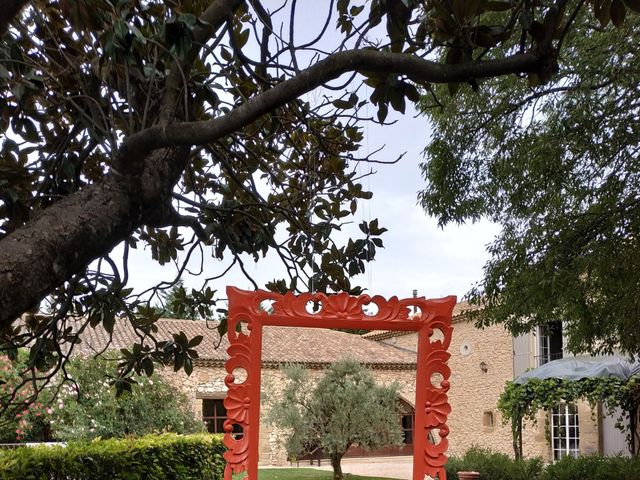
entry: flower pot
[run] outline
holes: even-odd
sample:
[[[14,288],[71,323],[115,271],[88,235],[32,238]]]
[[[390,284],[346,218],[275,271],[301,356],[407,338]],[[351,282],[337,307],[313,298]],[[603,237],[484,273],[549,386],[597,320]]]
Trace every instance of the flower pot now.
[[[481,477],[479,472],[466,471],[464,472],[458,472],[458,476],[459,480],[477,480]]]

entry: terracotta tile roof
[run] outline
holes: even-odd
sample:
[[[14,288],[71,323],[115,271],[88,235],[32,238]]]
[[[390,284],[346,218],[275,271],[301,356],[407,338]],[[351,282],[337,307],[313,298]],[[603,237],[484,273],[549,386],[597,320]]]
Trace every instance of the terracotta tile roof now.
[[[416,358],[415,353],[366,339],[360,336],[333,330],[297,327],[295,328],[270,326],[263,329],[263,364],[278,364],[291,362],[313,364],[327,364],[343,358],[350,358],[373,367],[388,368],[409,368],[415,366]],[[189,339],[201,334],[204,338],[202,342],[197,348],[202,363],[221,363],[228,358],[226,351],[228,344],[226,336],[220,341],[215,322],[187,320],[162,319],[157,322],[158,331],[155,335],[158,340],[171,339],[171,334],[183,331]],[[76,348],[80,355],[92,355],[104,349],[108,345],[109,336],[102,326],[94,328],[88,327],[81,336],[82,341]],[[125,320],[118,320],[116,324],[110,349],[128,348],[135,342],[139,340],[129,322]]]
[[[462,301],[455,304],[452,314],[452,323],[456,323],[465,319],[468,313],[477,311],[482,309],[482,305],[477,305],[471,304],[467,301]],[[380,340],[394,336],[400,336],[412,333],[413,332],[403,332],[388,330],[373,330],[362,335],[362,337],[371,340]]]

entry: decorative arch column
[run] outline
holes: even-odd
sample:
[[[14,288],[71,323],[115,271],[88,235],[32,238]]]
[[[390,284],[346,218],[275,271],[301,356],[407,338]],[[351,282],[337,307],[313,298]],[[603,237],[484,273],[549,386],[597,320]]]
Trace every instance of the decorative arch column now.
[[[332,295],[306,293],[298,295],[288,293],[284,295],[265,291],[246,291],[227,286],[229,305],[228,330],[229,343],[225,382],[228,388],[228,394],[224,401],[227,412],[223,442],[228,449],[223,456],[227,462],[223,480],[231,480],[232,474],[247,471],[247,480],[257,480],[259,441],[262,332],[264,326],[367,329],[372,330],[417,331],[418,336],[413,465],[413,480],[423,480],[426,475],[446,480],[445,471],[448,429],[446,422],[451,409],[448,400],[450,370],[447,364],[452,333],[451,318],[456,296],[439,299],[409,298],[403,299],[364,295],[356,297],[343,293]],[[370,315],[366,307],[374,304],[378,311]],[[244,376],[244,382],[235,381]],[[233,435],[242,430],[242,436]]]

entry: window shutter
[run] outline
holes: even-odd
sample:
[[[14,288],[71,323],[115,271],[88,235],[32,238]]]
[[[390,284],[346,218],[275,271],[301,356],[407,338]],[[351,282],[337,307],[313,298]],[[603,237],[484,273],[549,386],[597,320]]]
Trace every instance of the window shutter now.
[[[525,333],[513,338],[513,373],[515,378],[522,374],[530,368],[530,352],[529,347],[530,343],[529,338],[529,334]]]

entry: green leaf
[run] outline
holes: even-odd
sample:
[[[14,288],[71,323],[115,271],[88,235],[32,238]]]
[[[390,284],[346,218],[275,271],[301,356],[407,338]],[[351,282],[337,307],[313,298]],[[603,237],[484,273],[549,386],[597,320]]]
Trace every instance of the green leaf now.
[[[622,0],[613,0],[611,4],[611,9],[610,14],[612,22],[616,27],[623,27],[626,15],[626,9],[624,5]]]
[[[386,104],[381,102],[378,106],[377,116],[378,120],[380,123],[384,123],[388,113],[388,108]]]
[[[129,28],[126,22],[121,19],[117,19],[114,23],[113,28],[116,37],[120,40],[124,40],[129,32]]]

